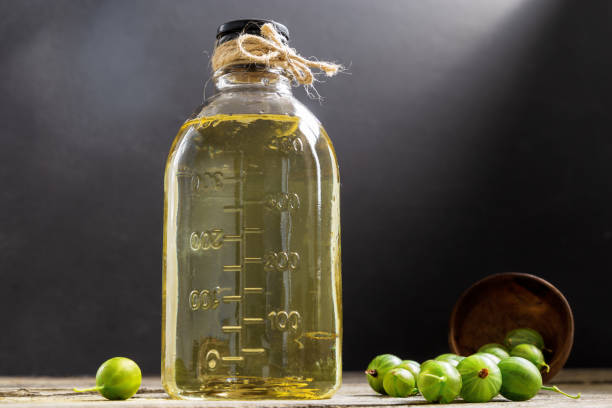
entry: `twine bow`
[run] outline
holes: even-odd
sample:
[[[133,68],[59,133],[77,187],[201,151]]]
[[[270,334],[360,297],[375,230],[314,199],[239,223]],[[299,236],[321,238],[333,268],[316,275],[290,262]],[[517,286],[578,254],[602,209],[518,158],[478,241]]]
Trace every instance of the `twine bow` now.
[[[212,57],[212,68],[216,70],[232,64],[245,63],[259,63],[267,66],[282,68],[289,72],[298,83],[304,85],[311,85],[315,78],[310,68],[315,68],[322,71],[329,77],[336,75],[342,66],[334,63],[309,60],[299,55],[295,50],[284,43],[282,38],[271,23],[266,23],[260,28],[261,36],[244,33],[235,39],[224,43],[216,48]]]

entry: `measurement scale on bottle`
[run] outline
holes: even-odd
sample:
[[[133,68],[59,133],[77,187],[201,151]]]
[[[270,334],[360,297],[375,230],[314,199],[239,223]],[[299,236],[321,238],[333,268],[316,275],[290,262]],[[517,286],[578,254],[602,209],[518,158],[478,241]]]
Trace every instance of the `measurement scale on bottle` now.
[[[288,225],[290,230],[292,213],[300,209],[300,200],[298,193],[289,192],[288,171],[281,181],[280,191],[267,194],[257,191],[252,194],[246,189],[248,179],[250,185],[260,186],[251,179],[265,174],[259,165],[252,163],[245,166],[244,152],[235,150],[217,150],[210,154],[218,159],[229,156],[231,159],[214,167],[210,166],[203,172],[185,171],[178,175],[189,177],[194,201],[201,199],[214,199],[228,189],[238,192],[231,205],[223,205],[223,214],[235,217],[234,229],[229,233],[221,227],[209,227],[202,231],[192,231],[189,237],[190,256],[196,256],[203,252],[217,252],[227,250],[237,252],[236,263],[223,262],[220,267],[223,274],[234,273],[236,285],[232,288],[219,286],[192,290],[189,294],[189,306],[192,311],[213,310],[233,305],[237,310],[236,322],[231,324],[219,321],[221,331],[229,340],[228,350],[222,350],[214,346],[200,349],[198,359],[198,375],[213,373],[223,366],[243,365],[246,359],[265,356],[268,350],[263,345],[245,341],[249,331],[257,330],[261,339],[266,327],[281,332],[285,341],[289,335],[296,336],[302,331],[302,317],[299,311],[290,309],[290,294],[286,292],[282,307],[258,313],[247,307],[248,303],[265,304],[266,288],[261,279],[258,285],[249,285],[249,276],[258,272],[283,274],[282,278],[285,283],[292,281],[290,274],[300,267],[300,253],[290,249],[290,233],[281,233],[281,249],[264,250],[263,212],[279,213],[280,227]],[[267,150],[276,151],[282,158],[283,166],[287,166],[288,154],[303,152],[303,147],[300,138],[272,137]],[[247,220],[247,213],[259,214],[259,225],[251,225]],[[254,253],[247,251],[250,247],[260,249]],[[216,211],[221,209],[219,204]]]

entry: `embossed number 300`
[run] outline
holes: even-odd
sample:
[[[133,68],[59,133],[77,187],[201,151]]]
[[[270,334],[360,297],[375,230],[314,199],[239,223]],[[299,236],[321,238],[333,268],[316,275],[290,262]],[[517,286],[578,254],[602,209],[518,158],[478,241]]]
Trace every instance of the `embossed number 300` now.
[[[279,151],[286,154],[292,154],[290,153],[298,154],[303,152],[304,148],[303,143],[299,137],[295,136],[282,136],[284,137],[277,138],[275,137],[271,139],[269,143],[268,148]]]
[[[223,173],[219,172],[212,173],[206,172],[201,175],[195,174],[192,177],[192,188],[194,192],[205,191],[203,192],[215,191],[219,191],[223,189],[223,180],[224,178]]]

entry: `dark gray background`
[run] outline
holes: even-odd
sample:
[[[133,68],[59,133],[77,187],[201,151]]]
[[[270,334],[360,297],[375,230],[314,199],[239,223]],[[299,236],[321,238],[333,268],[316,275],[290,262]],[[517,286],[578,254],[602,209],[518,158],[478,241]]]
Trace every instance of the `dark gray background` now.
[[[182,1],[0,1],[0,322],[0,375],[31,374],[93,374],[101,361],[116,354],[134,358],[147,374],[160,372],[162,177],[166,155],[178,127],[200,102],[217,24],[244,16],[279,19],[291,29],[294,45],[303,55],[336,60],[350,66],[349,73],[317,85],[326,102],[309,101],[301,88],[294,91],[322,120],[334,142],[341,166],[344,306],[344,368],[362,370],[372,356],[386,351],[421,360],[445,351],[449,312],[460,293],[478,279],[495,272],[520,271],[538,274],[558,286],[574,308],[576,323],[575,345],[569,366],[612,366],[612,354],[605,351],[612,340],[609,310],[612,258],[612,75],[612,3],[605,1],[502,0]]]

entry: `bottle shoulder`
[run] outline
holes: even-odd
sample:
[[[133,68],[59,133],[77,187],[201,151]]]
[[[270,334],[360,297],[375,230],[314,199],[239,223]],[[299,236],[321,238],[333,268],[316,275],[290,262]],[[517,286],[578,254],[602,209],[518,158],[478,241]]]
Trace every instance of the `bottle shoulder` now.
[[[257,144],[263,149],[286,149],[293,148],[303,150],[303,155],[320,154],[331,155],[335,161],[332,143],[320,122],[308,108],[290,94],[263,92],[245,92],[222,92],[211,97],[183,124],[175,139],[168,158],[168,165],[172,162],[180,168],[179,162],[192,156],[198,156],[202,149],[232,150],[236,147],[253,146]]]
[[[247,114],[280,115],[297,117],[301,119],[310,122],[317,123],[317,127],[320,126],[320,122],[308,108],[294,97],[291,93],[247,91],[229,91],[216,94],[207,99],[188,120],[198,119],[220,115],[236,115]]]

